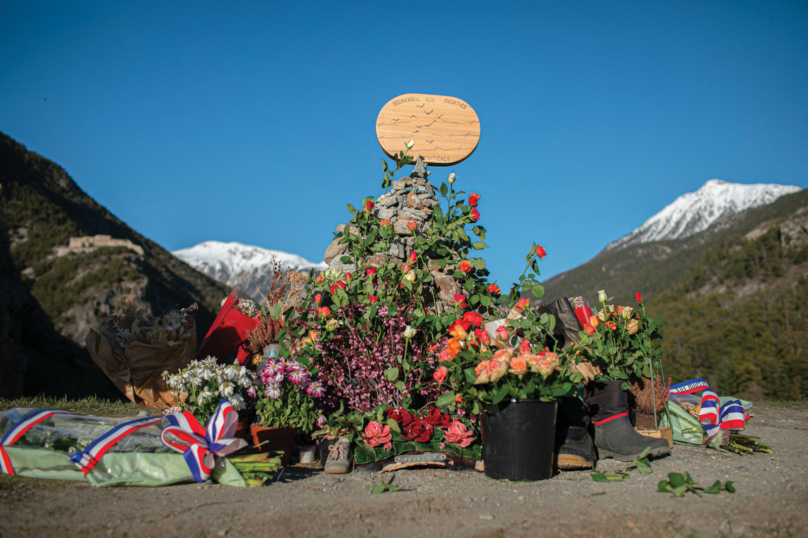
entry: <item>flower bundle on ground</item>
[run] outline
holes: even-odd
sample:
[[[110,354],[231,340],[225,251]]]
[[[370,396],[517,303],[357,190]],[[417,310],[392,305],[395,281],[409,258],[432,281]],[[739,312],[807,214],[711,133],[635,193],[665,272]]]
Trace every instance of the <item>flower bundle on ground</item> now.
[[[244,411],[253,404],[256,397],[256,375],[245,367],[235,364],[226,366],[218,364],[215,357],[208,357],[201,361],[194,360],[186,367],[174,374],[164,372],[163,377],[167,385],[173,392],[183,411],[190,411],[204,425],[215,412],[221,399],[228,398],[235,411]]]
[[[320,417],[315,400],[322,397],[324,393],[324,386],[318,381],[312,381],[305,366],[292,359],[279,357],[267,361],[260,373],[260,379],[263,387],[256,400],[256,415],[255,424],[262,427],[273,428],[292,427],[301,428],[305,431],[312,431]]]

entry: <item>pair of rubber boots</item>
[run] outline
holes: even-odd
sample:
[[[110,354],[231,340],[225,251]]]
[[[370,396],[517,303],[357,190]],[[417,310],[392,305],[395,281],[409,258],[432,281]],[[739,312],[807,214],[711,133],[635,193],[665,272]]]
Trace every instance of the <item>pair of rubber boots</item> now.
[[[555,453],[557,467],[562,470],[571,470],[592,468],[596,459],[614,458],[619,461],[631,461],[639,456],[645,449],[650,447],[649,458],[660,457],[670,453],[670,448],[666,440],[647,437],[637,433],[630,423],[627,393],[621,389],[622,381],[592,381],[585,386],[584,402],[577,398],[562,398],[559,402],[557,419]]]

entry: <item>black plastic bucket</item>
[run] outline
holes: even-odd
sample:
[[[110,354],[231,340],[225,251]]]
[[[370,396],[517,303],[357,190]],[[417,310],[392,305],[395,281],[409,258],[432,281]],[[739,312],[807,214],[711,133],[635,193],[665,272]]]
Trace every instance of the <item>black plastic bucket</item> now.
[[[557,402],[543,402],[537,399],[520,400],[512,399],[488,407],[487,412],[482,413],[483,437],[483,456],[486,476],[493,479],[524,480],[540,480],[552,478]]]

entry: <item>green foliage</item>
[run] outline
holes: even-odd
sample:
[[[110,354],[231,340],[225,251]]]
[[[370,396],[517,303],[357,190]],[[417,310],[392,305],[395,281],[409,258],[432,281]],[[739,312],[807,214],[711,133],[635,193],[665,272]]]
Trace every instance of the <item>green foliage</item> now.
[[[281,394],[279,398],[275,399],[260,395],[256,402],[256,425],[269,428],[281,428],[292,427],[299,428],[306,432],[315,430],[316,422],[320,415],[316,407],[314,398],[306,393],[300,386],[284,380],[281,384]]]
[[[401,489],[400,487],[392,485],[395,478],[395,473],[393,473],[388,481],[385,481],[383,477],[380,480],[380,485],[372,486],[371,485],[370,490],[371,494],[378,494],[387,492],[391,492],[400,491]]]
[[[658,485],[658,492],[665,493],[671,493],[676,497],[683,497],[688,491],[698,495],[702,492],[712,494],[718,494],[722,491],[726,491],[730,493],[735,493],[735,489],[732,481],[728,481],[723,484],[718,480],[711,486],[707,488],[697,487],[698,483],[694,482],[690,474],[686,471],[684,474],[676,473],[668,473],[668,480],[660,481]]]

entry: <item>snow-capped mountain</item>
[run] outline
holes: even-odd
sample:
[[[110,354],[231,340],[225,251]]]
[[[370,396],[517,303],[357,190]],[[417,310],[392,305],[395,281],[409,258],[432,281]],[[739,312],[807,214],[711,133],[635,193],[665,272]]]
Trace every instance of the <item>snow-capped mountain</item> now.
[[[308,272],[313,268],[318,271],[326,270],[327,265],[323,263],[313,263],[297,255],[246,245],[236,242],[206,241],[189,248],[177,250],[172,253],[196,269],[221,282],[234,286],[255,298],[260,300],[271,282],[271,262],[276,259],[284,269]]]
[[[772,203],[781,196],[799,191],[800,187],[774,184],[742,184],[730,183],[717,179],[711,179],[695,192],[682,195],[631,233],[607,245],[604,252],[620,249],[633,244],[684,238],[704,230],[744,210]]]

